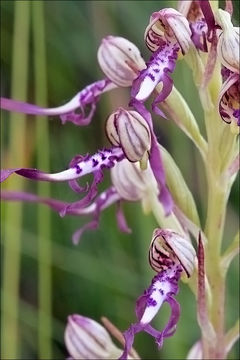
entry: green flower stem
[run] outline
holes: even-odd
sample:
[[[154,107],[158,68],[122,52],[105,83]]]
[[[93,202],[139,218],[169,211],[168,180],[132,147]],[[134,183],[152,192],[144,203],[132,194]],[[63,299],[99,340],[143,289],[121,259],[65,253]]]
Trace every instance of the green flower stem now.
[[[214,353],[212,357],[216,359],[225,359],[224,338],[224,314],[225,292],[225,274],[221,268],[221,249],[228,197],[229,193],[229,186],[228,181],[222,181],[218,166],[216,167],[212,161],[214,157],[210,157],[207,168],[208,192],[208,206],[205,233],[208,239],[208,242],[206,250],[206,270],[212,294],[212,304],[209,316],[216,333],[216,341]]]
[[[51,314],[51,244],[50,240],[51,236],[51,217],[49,209],[45,209],[42,205],[38,205],[38,212],[38,270],[39,277],[38,288],[39,309],[38,316],[38,347],[40,359],[51,359],[51,337],[52,333]],[[36,102],[46,107],[47,103],[47,84],[46,61],[45,39],[44,16],[44,4],[42,1],[32,2],[34,49],[35,98]],[[47,118],[36,118],[37,167],[47,171],[50,169],[49,156],[49,145],[48,122]],[[50,197],[50,184],[38,182],[38,195]]]
[[[178,220],[173,213],[166,217],[162,206],[159,201],[156,195],[150,194],[149,193],[149,198],[151,210],[156,220],[160,227],[172,229],[181,234],[185,235],[184,231],[181,225]]]
[[[179,91],[173,86],[172,92],[170,94],[159,106],[176,124],[194,143],[198,149],[204,161],[206,160],[207,143],[203,136],[202,136],[196,120],[192,112],[187,103]],[[156,88],[157,93],[159,93],[161,88],[160,89],[159,84]]]
[[[4,213],[6,224],[12,226],[6,226],[4,235],[3,274],[2,286],[3,290],[2,294],[1,345],[1,359],[19,359],[19,331],[18,327],[19,315],[19,292],[20,272],[21,250],[21,230],[23,206],[20,202],[15,204],[7,203],[5,207],[5,213]],[[12,98],[26,101],[28,72],[29,24],[29,1],[15,1],[14,6],[14,24],[12,62],[12,72],[11,95]],[[25,144],[27,143],[26,134],[26,115],[10,113],[10,120],[9,159],[9,163],[7,167],[26,166],[26,149]],[[9,180],[7,185],[12,188],[20,191],[23,187],[23,180],[14,178]],[[8,303],[8,295],[12,298],[11,303]]]

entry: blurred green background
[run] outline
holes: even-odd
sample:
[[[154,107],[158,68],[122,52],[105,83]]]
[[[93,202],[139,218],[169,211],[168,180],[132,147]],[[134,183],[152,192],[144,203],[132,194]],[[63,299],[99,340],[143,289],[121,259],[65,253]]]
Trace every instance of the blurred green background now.
[[[2,204],[2,239],[1,243],[3,324],[2,339],[8,348],[5,353],[8,358],[29,359],[64,359],[67,355],[63,339],[63,334],[68,314],[77,313],[99,320],[102,315],[106,316],[123,331],[135,320],[134,308],[136,299],[150,283],[153,273],[149,268],[147,257],[149,244],[153,230],[157,225],[153,217],[143,215],[139,204],[132,203],[123,205],[129,225],[132,229],[132,235],[121,234],[117,229],[114,206],[102,214],[99,230],[86,232],[78,246],[72,245],[71,234],[79,227],[86,222],[86,218],[61,218],[41,205],[27,204]],[[151,13],[165,7],[176,7],[176,1],[1,1],[1,92],[3,96],[54,107],[63,104],[86,85],[104,77],[97,63],[96,53],[102,37],[110,34],[126,37],[138,46],[146,60],[151,56],[144,43],[143,35]],[[93,153],[98,149],[108,144],[104,132],[105,118],[118,106],[128,106],[128,89],[122,89],[103,96],[92,123],[87,127],[77,127],[70,123],[63,126],[58,118],[43,119],[2,112],[1,130],[2,150],[2,167],[30,166],[54,172],[66,168],[70,160],[77,154]],[[182,284],[178,297],[182,310],[176,334],[165,342],[164,347],[158,351],[152,338],[145,334],[138,334],[134,345],[143,359],[184,359],[188,351],[200,334],[195,315],[196,306],[193,294],[186,285]],[[155,118],[155,127],[159,140],[171,153],[182,171],[189,186],[194,194],[203,224],[206,207],[206,186],[201,159],[189,139],[170,121]],[[14,176],[3,188],[22,189],[68,201],[74,201],[79,197],[71,191],[67,184],[37,184]],[[203,131],[202,114],[196,91],[193,86],[191,74],[184,62],[179,62],[173,77],[176,85],[187,99]],[[231,327],[239,312],[238,263],[235,259],[228,274],[226,305],[227,309],[226,326]],[[224,248],[230,242],[238,227],[239,178],[231,191],[226,227]],[[170,311],[165,305],[155,320],[155,325],[161,328]],[[229,355],[229,359],[238,359],[237,344]],[[109,185],[109,173],[105,172],[105,181],[99,188],[104,189]]]

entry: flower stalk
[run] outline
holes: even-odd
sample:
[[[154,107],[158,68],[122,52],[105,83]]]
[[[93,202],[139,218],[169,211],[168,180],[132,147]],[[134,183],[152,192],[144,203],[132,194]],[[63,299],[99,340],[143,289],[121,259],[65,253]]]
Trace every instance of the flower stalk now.
[[[52,304],[51,287],[51,216],[49,210],[42,207],[42,205],[38,205],[37,224],[38,222],[38,252],[39,256],[38,265],[38,274],[39,278],[38,285],[38,341],[39,357],[43,359],[45,358],[52,359],[51,338],[51,308]],[[33,31],[34,41],[34,49],[35,55],[34,59],[35,81],[35,95],[36,103],[41,103],[46,105],[47,101],[47,84],[46,61],[45,38],[44,9],[44,4],[41,0],[32,4]],[[37,117],[36,130],[37,164],[39,168],[45,168],[47,171],[50,167],[49,155],[50,149],[47,117],[43,118]],[[50,184],[46,183],[38,183],[38,196],[50,196]],[[44,153],[42,150],[44,145]]]
[[[5,218],[6,224],[4,236],[3,278],[2,306],[1,333],[1,357],[7,359],[19,358],[19,288],[21,269],[20,265],[21,259],[21,238],[22,234],[21,230],[22,222],[23,206],[20,202],[19,204],[6,204],[5,209]],[[25,100],[27,95],[28,69],[28,49],[30,6],[29,1],[14,2],[14,30],[12,54],[12,72],[11,95]],[[15,114],[11,114],[10,119],[10,128],[9,161],[12,164],[17,163],[26,164],[25,148],[26,138],[26,116],[23,115],[17,118]],[[22,180],[13,179],[9,186],[19,189],[23,188],[24,184]],[[15,218],[15,227],[11,226],[11,219]],[[10,296],[12,301],[7,300]],[[18,46],[21,41],[21,48]]]

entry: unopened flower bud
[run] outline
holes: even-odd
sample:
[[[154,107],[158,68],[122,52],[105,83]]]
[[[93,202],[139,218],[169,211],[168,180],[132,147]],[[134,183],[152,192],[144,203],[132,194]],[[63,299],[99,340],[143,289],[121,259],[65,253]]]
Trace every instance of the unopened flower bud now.
[[[151,144],[151,136],[149,127],[146,121],[138,112],[131,110],[126,110],[120,107],[117,111],[110,115],[106,122],[106,133],[109,140],[114,146],[121,146],[125,154],[129,161],[133,162],[140,161],[143,157],[146,158],[146,153],[150,150]]]
[[[120,162],[116,164],[114,168],[111,169],[111,176],[112,182],[118,193],[123,199],[130,201],[137,201],[142,200],[147,197],[147,193],[151,190],[152,195],[155,191],[157,197],[158,190],[156,181],[153,175],[152,171],[149,166],[144,170],[142,171],[138,163],[132,163],[125,159]]]
[[[192,44],[191,37],[191,31],[187,20],[181,13],[174,9],[170,8],[167,8],[154,13],[153,13],[150,19],[150,22],[146,29],[145,34],[145,38],[146,44],[150,50],[154,52],[161,46],[163,42],[167,41],[176,43],[180,46],[183,55],[188,51],[191,44]]]
[[[222,30],[220,33],[218,41],[217,50],[218,55],[219,59],[224,66],[235,73],[239,73],[239,27],[234,27],[231,21],[231,17],[228,12],[220,9],[216,13],[216,22],[221,26]]]
[[[196,253],[191,243],[185,238],[181,235],[169,229],[156,229],[153,234],[153,237],[150,245],[149,254],[149,261],[150,265],[155,271],[159,272],[166,269],[170,266],[180,262],[188,277],[192,275],[194,269]]]
[[[65,332],[65,343],[68,351],[72,359],[76,360],[83,359],[116,359],[121,355],[121,350],[116,347],[113,343],[110,336],[103,326],[93,320],[89,318],[75,314],[68,317],[68,323]]]
[[[131,86],[134,79],[136,79],[140,71],[146,67],[145,63],[141,55],[139,49],[135,45],[125,38],[112,36],[108,36],[105,38],[103,38],[102,42],[98,50],[98,61],[100,66],[102,70],[109,79],[118,86],[125,87]]]

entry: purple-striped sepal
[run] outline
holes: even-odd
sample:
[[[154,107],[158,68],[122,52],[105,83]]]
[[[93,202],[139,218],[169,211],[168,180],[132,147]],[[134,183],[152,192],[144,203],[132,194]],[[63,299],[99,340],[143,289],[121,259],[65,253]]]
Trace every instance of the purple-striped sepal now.
[[[118,110],[109,116],[106,122],[106,133],[108,138],[112,145],[116,146],[120,146],[122,148],[127,159],[132,162],[136,162],[142,160],[143,158],[147,161],[148,157],[148,153],[150,149],[151,145],[151,135],[149,126],[145,119],[136,111],[132,110],[126,110],[123,108],[119,108]]]
[[[68,316],[68,322],[66,327],[64,336],[65,340],[65,344],[70,355],[72,359],[76,360],[83,359],[116,359],[120,356],[121,350],[115,346],[109,334],[104,327],[97,322],[91,319],[77,314],[72,315]]]
[[[105,75],[114,83],[118,86],[122,87],[126,87],[131,86],[134,79],[138,76],[139,72],[146,67],[145,63],[141,55],[139,50],[133,43],[126,39],[122,37],[112,36],[108,36],[103,38],[100,46],[98,50],[98,61],[101,68]]]
[[[218,104],[219,113],[221,117],[225,122],[229,124],[233,123],[233,128],[235,129],[240,126],[240,81],[239,74],[233,72],[223,67],[222,72],[224,82],[219,95]],[[239,132],[239,127],[238,130]]]

